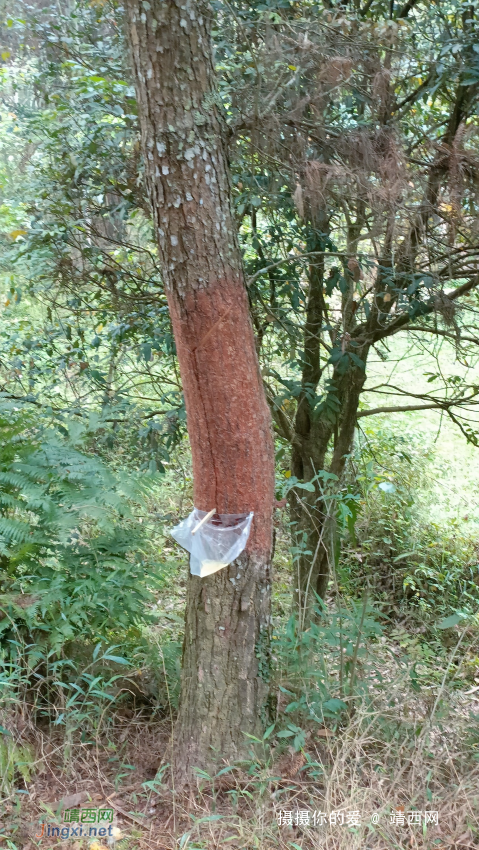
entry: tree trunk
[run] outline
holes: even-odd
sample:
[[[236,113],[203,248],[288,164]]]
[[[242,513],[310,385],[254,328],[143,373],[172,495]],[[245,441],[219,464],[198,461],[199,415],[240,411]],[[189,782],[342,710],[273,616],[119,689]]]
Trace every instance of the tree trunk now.
[[[330,531],[335,522],[336,503],[333,499],[323,498],[320,486],[316,482],[314,492],[301,491],[293,494],[291,502],[291,516],[294,523],[293,530],[296,548],[296,570],[293,609],[297,616],[301,627],[306,627],[314,617],[314,609],[317,603],[317,596],[324,600],[328,588],[332,556]],[[307,437],[298,441],[298,432],[294,436],[292,455],[292,473],[302,481],[310,482],[318,471],[325,469],[326,455],[333,440],[332,458],[328,465],[327,471],[335,476],[330,486],[335,491],[339,490],[347,458],[352,448],[360,396],[366,375],[361,368],[354,366],[343,376],[336,376],[334,397],[338,402],[335,422],[321,415],[315,422],[312,418]],[[367,352],[363,351],[357,355],[366,358]],[[321,481],[322,488],[328,488],[327,482]]]
[[[230,207],[230,188],[211,50],[210,26],[212,14],[208,3],[189,0],[127,0],[128,28],[140,117],[146,176],[158,240],[159,258],[173,326],[184,391],[193,462],[195,507],[207,511],[214,508],[220,513],[254,512],[254,521],[246,552],[233,564],[208,578],[188,577],[181,697],[176,730],[175,769],[180,781],[190,778],[194,767],[211,770],[218,760],[238,757],[247,742],[244,733],[257,734],[262,725],[267,688],[270,611],[270,569],[274,488],[274,457],[269,415],[257,360],[236,230]]]
[[[342,356],[336,365],[322,407],[319,411],[313,409],[312,401],[323,371],[321,363],[321,332],[323,323],[329,324],[325,299],[324,256],[309,268],[309,284],[302,363],[302,390],[299,396],[292,437],[292,474],[302,482],[309,482],[328,465],[328,471],[338,477],[332,488],[337,490],[353,441],[360,395],[365,379],[365,371],[352,362],[347,362],[350,334],[354,327],[354,312],[353,308],[354,282],[348,271],[344,271],[345,279],[350,285],[342,296],[343,333],[341,339],[334,339],[334,346]],[[295,548],[295,570],[293,608],[301,628],[307,627],[313,618],[318,596],[325,599],[330,576],[331,546],[330,522],[334,524],[334,501],[323,499],[324,482],[316,482],[314,491],[293,491],[290,498],[290,508]],[[369,345],[354,349],[354,354],[366,363]],[[327,233],[328,223],[324,213],[320,219],[321,232]],[[325,250],[320,236],[314,249],[320,251]],[[328,451],[332,448],[332,455],[328,461]],[[323,365],[329,359],[325,355]]]
[[[291,467],[292,474],[302,482],[310,482],[319,470],[324,468],[326,452],[332,431],[331,425],[323,421],[315,421],[311,400],[321,376],[320,338],[324,312],[323,280],[324,276],[324,262],[322,258],[309,269],[309,284],[302,364],[302,390],[299,398],[294,424],[294,438],[292,442]],[[290,505],[295,556],[294,560],[295,570],[293,601],[293,609],[302,627],[310,620],[321,575],[328,573],[327,546],[324,538],[325,524],[325,506],[321,501],[319,488],[316,483],[314,492],[292,490]],[[318,250],[322,250],[322,243],[318,243]]]

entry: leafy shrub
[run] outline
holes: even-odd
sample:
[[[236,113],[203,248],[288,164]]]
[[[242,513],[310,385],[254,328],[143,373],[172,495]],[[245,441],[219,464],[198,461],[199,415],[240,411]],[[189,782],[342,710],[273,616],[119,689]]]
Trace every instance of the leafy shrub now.
[[[290,618],[285,629],[278,632],[273,638],[273,660],[280,698],[284,713],[291,720],[286,729],[278,733],[278,738],[291,738],[295,749],[300,749],[304,744],[304,730],[317,724],[338,725],[346,712],[354,710],[355,702],[366,695],[369,688],[381,679],[375,660],[370,651],[370,646],[382,633],[375,608],[364,597],[362,601],[346,603],[338,597],[335,606],[329,610],[323,604],[317,612],[319,618],[306,630],[297,630],[294,616]]]
[[[120,481],[97,459],[76,450],[52,430],[35,426],[31,415],[3,404],[0,417],[0,634],[6,635],[19,629],[58,650],[77,635],[88,641],[125,632],[130,628],[149,619],[148,603],[153,600],[152,587],[161,582],[161,575],[147,575],[145,561],[141,555],[141,531],[131,512],[128,497],[135,495],[132,479]]]
[[[11,736],[16,734],[18,713],[25,713],[26,704],[31,716],[65,728],[65,749],[70,747],[74,733],[81,730],[81,741],[85,742],[91,733],[96,733],[108,717],[107,708],[117,705],[124,695],[130,696],[135,689],[135,670],[128,659],[118,654],[119,646],[106,646],[100,641],[96,646],[74,642],[65,647],[61,655],[38,644],[32,646],[21,640],[11,640],[0,646],[0,685],[2,689],[2,710],[0,714],[0,733],[7,735],[5,753],[12,755]]]
[[[35,756],[32,748],[28,745],[15,743],[11,735],[7,730],[3,730],[0,734],[0,791],[4,794],[10,794],[16,773],[20,775],[26,783],[30,781],[32,769],[35,761]]]
[[[383,426],[378,429],[367,428],[359,438],[350,471],[361,491],[361,506],[353,535],[347,535],[340,568],[340,580],[343,588],[354,594],[362,588],[367,577],[377,597],[387,606],[407,605],[437,618],[458,609],[467,613],[476,613],[479,602],[479,565],[475,541],[462,524],[442,511],[431,485],[433,478],[441,473],[433,447],[416,430],[397,432]]]

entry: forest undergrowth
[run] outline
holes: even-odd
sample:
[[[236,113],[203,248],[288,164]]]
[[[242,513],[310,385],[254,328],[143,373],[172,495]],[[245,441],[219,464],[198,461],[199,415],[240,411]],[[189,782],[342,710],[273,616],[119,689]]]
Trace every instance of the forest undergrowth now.
[[[184,446],[140,494],[127,489],[128,473],[123,470],[123,490],[128,493],[131,529],[139,537],[134,588],[146,616],[138,616],[136,597],[124,606],[125,622],[95,630],[95,611],[105,609],[101,594],[93,587],[88,634],[82,620],[76,628],[75,590],[65,578],[56,590],[70,596],[39,634],[31,561],[29,587],[9,589],[11,628],[3,628],[2,685],[9,686],[0,717],[1,812],[0,844],[13,850],[56,847],[178,848],[335,848],[450,848],[456,850],[477,846],[479,829],[479,624],[477,617],[477,555],[474,528],[451,515],[448,505],[438,502],[435,479],[454,481],[454,466],[438,458],[434,442],[413,428],[394,444],[387,426],[360,434],[344,487],[356,497],[354,512],[337,513],[335,531],[343,537],[343,554],[335,569],[326,606],[319,604],[317,622],[300,634],[291,611],[291,583],[294,570],[287,508],[276,509],[272,648],[260,659],[271,682],[265,738],[249,740],[249,757],[235,763],[221,763],[215,777],[198,770],[196,788],[175,788],[173,728],[178,698],[187,560],[167,532],[192,507],[192,481],[188,452]],[[107,810],[112,819],[83,837],[70,831],[80,824],[66,820],[71,812]],[[121,453],[105,452],[101,462],[110,470],[109,491],[114,511],[125,509],[111,497]],[[95,559],[116,559],[117,580],[133,556],[120,548],[115,552],[97,549]],[[277,478],[279,497],[288,479],[288,457],[279,451]],[[72,558],[71,538],[62,541]],[[60,631],[67,619],[71,630]]]

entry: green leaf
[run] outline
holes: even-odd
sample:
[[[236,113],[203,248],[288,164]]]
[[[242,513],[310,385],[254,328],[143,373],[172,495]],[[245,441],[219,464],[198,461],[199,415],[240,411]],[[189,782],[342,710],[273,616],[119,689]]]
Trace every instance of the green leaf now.
[[[312,492],[316,491],[314,485],[310,482],[298,482],[293,486],[299,489],[305,490],[307,491]]]
[[[397,490],[395,486],[392,482],[384,481],[378,485],[378,488],[384,492],[389,493],[393,493]]]
[[[410,551],[401,554],[392,559],[392,563],[395,563],[402,559],[416,555],[417,555],[417,551]]]
[[[446,629],[451,628],[455,626],[466,618],[466,615],[457,613],[445,618],[438,624],[438,629]]]
[[[348,708],[345,702],[337,698],[333,698],[328,700],[323,703],[322,707],[328,711],[333,713],[337,713]]]
[[[101,384],[106,384],[105,378],[104,377],[98,369],[90,369],[90,374],[92,378],[96,381]]]
[[[348,352],[351,359],[360,369],[365,370],[366,365],[365,362],[352,352]]]
[[[216,774],[215,778],[219,778],[218,777],[228,773],[236,769],[235,765],[228,765],[228,766],[222,769]]]
[[[102,660],[109,660],[119,664],[121,664],[129,666],[130,662],[126,659],[120,656],[112,655],[104,655]]]

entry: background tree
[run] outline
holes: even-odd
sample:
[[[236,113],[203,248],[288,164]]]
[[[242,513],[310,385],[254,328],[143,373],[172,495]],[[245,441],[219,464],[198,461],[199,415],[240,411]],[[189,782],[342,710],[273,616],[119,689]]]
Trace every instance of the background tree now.
[[[359,418],[388,410],[434,408],[450,415],[470,440],[477,441],[469,420],[477,402],[477,388],[431,376],[434,388],[422,395],[400,387],[377,387],[377,393],[399,393],[412,401],[365,409],[361,402],[371,351],[387,359],[386,339],[412,330],[424,340],[450,339],[465,358],[475,345],[475,292],[479,284],[476,230],[478,161],[476,108],[478,95],[477,9],[460,1],[447,4],[440,13],[431,5],[366,3],[363,10],[355,6],[276,2],[259,10],[248,3],[235,4],[235,17],[219,36],[228,84],[223,90],[229,107],[238,209],[248,250],[249,292],[270,403],[279,434],[290,444],[292,481],[302,482],[301,500],[295,487],[289,496],[298,570],[297,601],[303,620],[310,619],[305,610],[326,594],[331,556],[331,523],[337,510],[327,493],[343,474]],[[276,365],[286,352],[288,345],[300,354],[289,361],[294,374],[287,377]],[[345,493],[342,508],[352,516],[355,508]],[[225,23],[231,4],[220,4]]]

